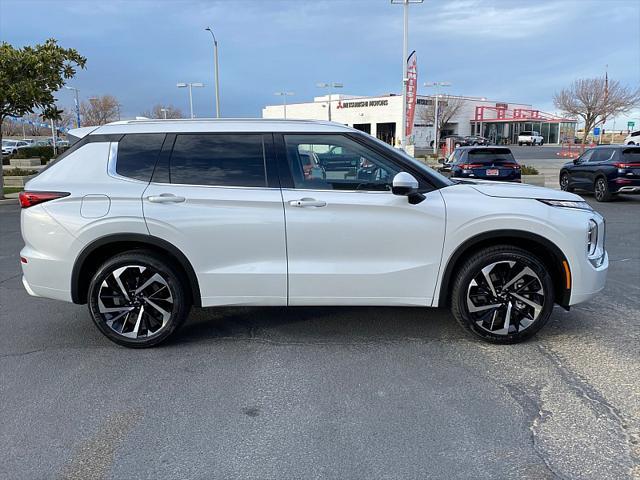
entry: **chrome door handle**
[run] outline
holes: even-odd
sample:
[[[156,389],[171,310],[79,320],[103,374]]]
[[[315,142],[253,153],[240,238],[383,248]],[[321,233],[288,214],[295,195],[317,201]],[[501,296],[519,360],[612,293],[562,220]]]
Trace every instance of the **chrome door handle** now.
[[[325,201],[313,199],[314,198],[304,198],[297,200],[293,200],[289,202],[289,205],[296,207],[323,207],[327,205]]]
[[[156,203],[180,203],[186,201],[185,197],[179,196],[174,195],[169,193],[163,193],[157,196],[148,196],[147,199],[149,202]]]

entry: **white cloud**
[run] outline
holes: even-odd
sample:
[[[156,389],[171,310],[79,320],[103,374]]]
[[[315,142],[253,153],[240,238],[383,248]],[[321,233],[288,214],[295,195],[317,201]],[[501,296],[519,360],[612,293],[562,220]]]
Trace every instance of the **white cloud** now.
[[[554,24],[566,19],[567,9],[563,7],[562,12],[555,3],[540,3],[511,6],[505,3],[492,4],[488,1],[468,0],[459,0],[446,3],[430,17],[423,15],[421,24],[426,28],[436,32],[444,32],[458,36],[472,36],[485,39],[490,38],[518,39],[537,36],[544,32]]]

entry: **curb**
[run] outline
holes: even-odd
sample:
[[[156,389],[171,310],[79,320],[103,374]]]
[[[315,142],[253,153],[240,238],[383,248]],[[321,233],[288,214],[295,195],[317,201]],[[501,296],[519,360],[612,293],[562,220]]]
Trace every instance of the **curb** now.
[[[17,205],[19,204],[17,199],[15,198],[8,198],[6,199],[0,199],[0,205],[11,205],[9,204]]]

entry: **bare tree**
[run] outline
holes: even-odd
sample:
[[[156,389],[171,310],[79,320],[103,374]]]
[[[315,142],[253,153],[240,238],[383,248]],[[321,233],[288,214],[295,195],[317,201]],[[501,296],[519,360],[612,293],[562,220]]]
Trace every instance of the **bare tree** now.
[[[166,118],[169,119],[175,119],[184,118],[182,111],[178,108],[172,105],[164,106],[160,104],[156,104],[153,108],[142,113],[142,116],[149,118],[162,119]],[[166,110],[166,112],[162,110]]]
[[[640,88],[634,91],[622,85],[617,81],[610,80],[606,77],[600,77],[575,80],[570,86],[555,94],[553,100],[556,108],[573,118],[581,118],[584,122],[583,144],[585,143],[588,135],[592,128],[617,115],[628,112],[640,104]]]
[[[103,125],[110,122],[118,120],[119,116],[119,110],[120,106],[116,98],[111,95],[103,95],[105,96],[96,97],[89,99],[88,102],[81,102],[80,109],[82,120],[82,124],[86,126],[92,126]]]
[[[438,132],[439,136],[449,122],[460,110],[464,104],[464,99],[460,97],[448,96],[439,96],[438,101]],[[435,97],[431,97],[432,103],[422,110],[421,119],[422,123],[429,123],[433,124],[435,119]]]
[[[8,117],[3,123],[1,128],[1,132],[3,137],[8,136],[16,136],[22,133],[22,128],[19,122]]]

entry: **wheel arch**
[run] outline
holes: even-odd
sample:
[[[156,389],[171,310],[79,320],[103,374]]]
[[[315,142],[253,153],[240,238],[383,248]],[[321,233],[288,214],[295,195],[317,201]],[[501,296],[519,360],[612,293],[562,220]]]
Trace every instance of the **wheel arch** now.
[[[554,284],[555,302],[568,310],[571,293],[572,280],[569,262],[559,247],[549,240],[537,234],[522,230],[496,230],[479,234],[468,239],[460,245],[449,257],[441,279],[438,300],[438,306],[449,306],[451,301],[451,288],[456,271],[460,268],[469,254],[486,247],[501,244],[510,245],[524,249],[540,258],[550,272]]]
[[[198,280],[192,265],[185,255],[176,247],[163,239],[149,235],[129,233],[127,234],[117,234],[101,237],[88,244],[80,253],[74,263],[71,278],[71,293],[72,301],[77,304],[85,304],[87,300],[87,294],[91,276],[99,266],[108,258],[125,251],[139,249],[145,249],[162,255],[170,260],[187,278],[190,296],[194,306],[201,306],[201,298]]]

